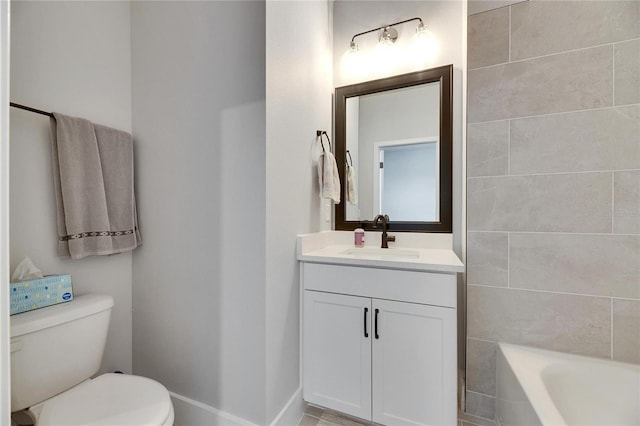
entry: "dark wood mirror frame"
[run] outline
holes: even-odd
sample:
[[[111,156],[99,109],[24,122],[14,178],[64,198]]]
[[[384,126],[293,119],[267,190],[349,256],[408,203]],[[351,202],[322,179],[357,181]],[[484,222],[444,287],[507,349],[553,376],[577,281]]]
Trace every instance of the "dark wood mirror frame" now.
[[[440,204],[439,221],[430,222],[408,221],[393,221],[392,217],[388,225],[388,231],[448,233],[452,233],[452,96],[453,64],[441,67],[340,87],[335,89],[335,153],[341,184],[341,202],[335,205],[335,230],[353,230],[360,227],[366,230],[374,230],[372,219],[364,221],[348,221],[345,216],[346,190],[345,166],[346,162],[346,100],[352,97],[435,82],[440,82],[440,132],[439,136],[440,152],[440,169],[439,184]]]

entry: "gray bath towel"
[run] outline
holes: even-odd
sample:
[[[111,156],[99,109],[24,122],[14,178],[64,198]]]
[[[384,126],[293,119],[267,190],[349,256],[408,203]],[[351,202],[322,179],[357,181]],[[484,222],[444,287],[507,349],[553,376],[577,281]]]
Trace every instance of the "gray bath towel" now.
[[[134,192],[133,145],[131,135],[122,131],[94,124],[87,120],[54,113],[51,123],[52,154],[55,192],[57,208],[58,255],[78,259],[93,255],[106,255],[132,250],[142,243],[138,225]]]

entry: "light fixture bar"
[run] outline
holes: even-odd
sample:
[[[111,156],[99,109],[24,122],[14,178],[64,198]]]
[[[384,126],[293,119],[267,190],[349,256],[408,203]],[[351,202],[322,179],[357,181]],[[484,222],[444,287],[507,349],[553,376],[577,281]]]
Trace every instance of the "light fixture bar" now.
[[[353,46],[355,45],[355,38],[369,33],[374,32],[381,30],[384,30],[391,27],[405,23],[417,20],[420,21],[420,25],[424,26],[424,24],[421,18],[419,17],[415,17],[413,18],[397,22],[387,25],[386,25],[373,29],[356,34],[352,37],[350,45]]]

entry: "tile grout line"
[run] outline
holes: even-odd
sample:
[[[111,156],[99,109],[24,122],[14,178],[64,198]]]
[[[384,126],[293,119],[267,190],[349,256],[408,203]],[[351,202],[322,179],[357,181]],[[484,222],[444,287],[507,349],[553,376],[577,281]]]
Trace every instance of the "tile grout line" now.
[[[614,338],[613,309],[613,298],[611,298],[610,309],[611,320],[610,318],[611,325],[610,348],[610,359],[614,360],[613,359]]]
[[[566,235],[570,236],[574,235],[597,236],[616,236],[639,237],[640,234],[636,233],[616,234],[612,234],[609,232],[602,232],[598,233],[592,232],[579,232],[557,231],[526,231],[504,230],[468,230],[467,233],[500,233],[505,234],[509,233],[516,234],[523,234],[556,235]]]
[[[498,397],[482,393],[473,391],[466,389],[466,392],[472,393],[478,395],[480,395],[495,399]],[[480,416],[475,416],[478,417]]]
[[[510,154],[511,142],[511,119],[509,119],[508,122],[508,136],[507,157],[507,175],[511,175],[511,164],[510,166],[511,160]]]
[[[511,63],[511,42],[512,22],[512,7],[513,6],[509,5],[509,13],[508,34],[509,38],[508,43],[508,62]]]
[[[640,298],[636,299],[632,298],[628,298],[619,296],[611,296],[611,298],[613,301],[617,300],[628,301],[632,301],[636,302],[640,301]]]
[[[612,44],[612,93],[612,107],[615,106],[615,46],[616,45]]]
[[[502,230],[468,230],[467,233],[500,233],[505,234],[509,233],[516,234],[528,234],[539,235],[555,235],[578,236],[607,236],[616,237],[620,236],[629,237],[640,237],[640,234],[634,233],[630,233],[612,234],[608,232],[604,233],[575,232],[559,231],[524,231]]]
[[[484,342],[489,343],[493,343],[497,344],[499,343],[498,341],[494,341],[480,338],[472,337],[467,337],[467,339],[475,340]]]
[[[511,63],[516,63],[539,59],[554,56],[582,51],[604,47],[609,46],[613,46],[619,43],[624,43],[633,41],[640,40],[640,38],[633,38],[629,39],[611,42],[590,46],[568,50],[557,52],[515,60],[511,60],[511,55],[509,55],[509,62],[505,62],[468,69],[469,72],[479,70],[487,69],[489,68],[507,65]]]
[[[615,226],[615,171],[611,171],[611,181],[612,179],[611,188],[612,192],[611,197],[611,234],[614,234]]]
[[[507,288],[511,288],[510,285],[510,254],[511,252],[510,247],[511,243],[510,241],[511,237],[511,233],[509,231],[507,234]]]
[[[599,107],[582,109],[543,113],[523,116],[513,117],[505,117],[496,119],[477,121],[473,122],[469,122],[468,125],[476,125],[495,122],[499,121],[514,120],[537,118],[558,115],[578,113],[612,109],[630,107],[638,106],[640,103],[631,103],[625,104]]]
[[[524,291],[538,293],[543,293],[564,295],[575,296],[588,297],[592,297],[606,299],[617,299],[635,301],[640,301],[640,299],[625,298],[618,296],[614,296],[591,294],[564,292],[542,289],[535,289],[515,287],[494,286],[479,284],[468,283],[467,286],[481,287],[485,288],[506,289],[514,291]]]
[[[545,173],[540,172],[538,173],[513,174],[503,175],[496,175],[474,176],[468,176],[468,179],[500,178],[513,177],[547,176],[567,175],[578,174],[588,174],[601,173],[624,172],[632,172],[639,171],[640,168],[636,169],[630,169],[600,170],[578,171],[547,172]]]

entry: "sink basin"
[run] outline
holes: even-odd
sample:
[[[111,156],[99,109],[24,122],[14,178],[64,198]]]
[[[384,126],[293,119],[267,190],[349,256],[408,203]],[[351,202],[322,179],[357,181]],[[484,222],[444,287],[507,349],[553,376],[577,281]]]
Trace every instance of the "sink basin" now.
[[[400,249],[393,248],[385,249],[372,247],[354,248],[350,248],[342,252],[341,254],[351,256],[358,258],[392,259],[417,259],[420,257],[420,253],[416,250]]]

